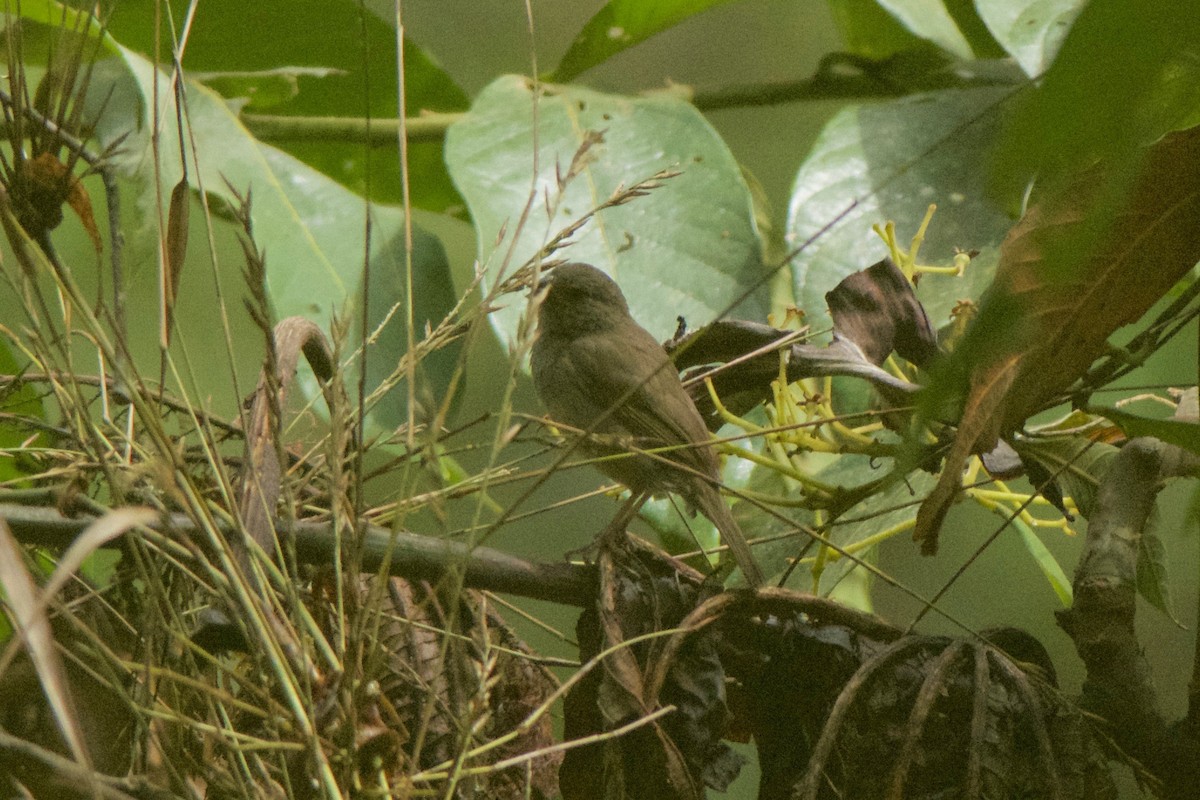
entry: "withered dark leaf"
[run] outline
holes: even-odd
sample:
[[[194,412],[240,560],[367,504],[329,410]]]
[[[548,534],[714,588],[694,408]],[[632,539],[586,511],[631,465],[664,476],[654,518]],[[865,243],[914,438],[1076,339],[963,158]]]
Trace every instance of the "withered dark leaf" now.
[[[868,268],[851,274],[825,295],[835,332],[841,337],[855,343],[872,363],[880,366],[893,351],[916,366],[926,368],[939,353],[937,338],[924,308],[914,293],[912,284],[890,259],[884,259]]]
[[[1063,492],[1056,476],[1051,472],[1040,462],[1035,459],[1022,459],[1029,481],[1039,494],[1054,506],[1069,521],[1075,520],[1066,507]]]

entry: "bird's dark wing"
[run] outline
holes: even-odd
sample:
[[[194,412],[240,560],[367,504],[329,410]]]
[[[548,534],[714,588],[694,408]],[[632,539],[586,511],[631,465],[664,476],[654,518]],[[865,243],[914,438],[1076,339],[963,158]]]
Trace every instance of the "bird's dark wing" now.
[[[588,399],[586,408],[561,408],[556,397],[542,397],[554,418],[585,429],[603,413],[612,409],[606,419],[595,428],[596,432],[629,437],[633,443],[643,448],[708,442],[709,434],[663,348],[649,333],[631,320],[616,336],[611,333],[581,336],[562,346],[548,358],[543,353],[541,369],[554,369],[553,380],[540,381],[539,386],[552,387],[551,395]],[[714,453],[707,447],[692,447],[670,452],[666,457],[706,474],[715,476],[717,467]]]

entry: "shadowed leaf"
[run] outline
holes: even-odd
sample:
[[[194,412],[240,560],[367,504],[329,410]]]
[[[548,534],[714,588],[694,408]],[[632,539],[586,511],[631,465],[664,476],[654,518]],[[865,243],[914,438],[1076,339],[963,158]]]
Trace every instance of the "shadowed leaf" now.
[[[1152,605],[1160,610],[1178,626],[1182,628],[1182,623],[1175,612],[1171,598],[1169,575],[1166,550],[1159,536],[1150,531],[1143,531],[1139,539],[1136,582],[1138,593]]]
[[[299,81],[300,77],[319,78],[345,75],[345,71],[336,68],[297,66],[286,66],[271,69],[209,72],[192,72],[190,77],[208,86],[224,97],[242,99],[248,108],[263,109],[275,106],[295,98],[300,92]]]
[[[975,6],[984,23],[995,38],[1030,77],[1038,77],[1052,62],[1071,24],[1083,6],[1082,0],[975,0]]]
[[[1096,232],[1086,254],[1063,254],[1052,245],[1089,224],[1097,206],[1098,167],[1083,174],[1067,191],[1056,193],[1032,208],[1005,239],[995,281],[982,302],[980,314],[947,368],[926,392],[930,400],[956,392],[953,375],[969,376],[964,409],[938,485],[922,507],[915,535],[927,553],[937,552],[937,531],[959,489],[961,471],[969,455],[990,451],[999,436],[1018,430],[1030,416],[1059,402],[1070,387],[1106,349],[1108,337],[1122,326],[1135,321],[1200,261],[1200,128],[1166,136],[1147,151],[1141,173],[1121,212],[1107,230]]]
[[[405,321],[408,305],[404,280],[379,285],[377,275],[399,274],[405,262],[405,224],[402,209],[379,204],[370,206],[370,239],[363,228],[363,199],[281,151],[261,143],[248,134],[226,102],[208,88],[194,83],[188,87],[187,153],[180,154],[176,121],[165,121],[157,188],[152,188],[155,172],[143,169],[139,148],[148,147],[152,121],[145,103],[157,90],[162,97],[170,93],[169,79],[138,54],[123,49],[123,60],[98,70],[89,101],[106,109],[95,130],[101,146],[123,143],[110,162],[119,173],[132,175],[142,189],[139,198],[147,215],[160,214],[153,197],[170,192],[173,207],[183,208],[189,193],[178,189],[182,176],[181,163],[197,164],[187,183],[205,187],[207,196],[237,206],[248,191],[254,194],[250,214],[254,236],[268,243],[266,263],[267,292],[276,317],[302,316],[326,327],[360,297],[364,271],[364,252],[368,245],[372,280],[372,307],[399,308],[391,325],[380,333],[382,344],[371,352],[368,365],[389,375],[409,346]],[[453,306],[454,296],[447,258],[437,239],[414,225],[414,252],[413,330],[421,337],[427,324],[436,325]],[[387,403],[377,403],[368,420],[377,429],[393,429],[395,416],[407,421],[406,393],[402,388],[387,395]],[[448,356],[424,371],[437,398],[449,383],[455,359]],[[316,382],[304,373],[301,386],[310,397],[317,393]],[[144,123],[130,131],[131,120]],[[182,210],[172,217],[184,221]]]
[[[948,511],[961,490],[962,472],[970,455],[992,451],[998,440],[998,416],[1011,389],[1020,360],[1019,355],[1011,355],[990,365],[972,376],[971,388],[956,435],[946,456],[942,473],[936,485],[919,508],[913,539],[922,543],[922,552],[928,555],[936,553],[938,544],[937,535]]]
[[[1090,518],[1099,486],[1118,450],[1116,446],[1079,436],[1020,439],[1014,445],[1021,456],[1023,462],[1030,471],[1030,481],[1039,487],[1044,481],[1038,481],[1032,469],[1034,464],[1039,465],[1061,490],[1074,501],[1076,507],[1084,518]]]
[[[916,290],[934,327],[944,325],[960,298],[978,299],[994,274],[998,246],[1012,223],[1010,214],[989,199],[978,157],[993,148],[1002,111],[1011,89],[979,89],[967,91],[944,91],[846,106],[830,120],[797,172],[789,200],[786,239],[788,246],[801,249],[790,262],[793,293],[816,337],[824,336],[832,321],[825,308],[825,294],[847,276],[878,260],[886,248],[870,231],[873,224],[889,219],[901,222],[900,237],[925,214],[932,201],[939,207],[920,251],[922,263],[949,264],[956,247],[981,251],[960,278],[926,275]]]
[[[553,75],[555,81],[566,82],[618,53],[639,43],[681,22],[689,17],[731,0],[656,0],[650,3],[643,0],[609,0],[585,25],[562,58]]]
[[[1071,582],[1054,556],[1031,527],[1018,517],[1012,520],[1013,528],[1020,534],[1022,542],[1064,607],[1070,607],[1073,600],[1073,591]]]

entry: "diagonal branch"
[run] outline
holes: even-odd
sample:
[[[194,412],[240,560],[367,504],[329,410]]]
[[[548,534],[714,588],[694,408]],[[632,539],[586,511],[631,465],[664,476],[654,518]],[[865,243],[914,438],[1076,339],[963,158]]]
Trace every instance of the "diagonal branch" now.
[[[388,563],[390,574],[416,580],[437,581],[453,570],[461,570],[464,584],[471,588],[501,592],[581,607],[591,605],[595,599],[595,567],[565,563],[540,563],[527,561],[488,547],[471,547],[465,544],[403,531],[393,531],[375,526],[363,525],[362,569],[373,571]],[[94,519],[85,516],[69,517],[52,508],[0,503],[0,519],[6,520],[18,541],[56,548],[68,546]],[[337,544],[331,523],[299,521],[292,528],[297,558],[305,564],[333,565]],[[191,519],[181,514],[174,514],[150,527],[154,530],[189,537],[204,546],[207,538]]]

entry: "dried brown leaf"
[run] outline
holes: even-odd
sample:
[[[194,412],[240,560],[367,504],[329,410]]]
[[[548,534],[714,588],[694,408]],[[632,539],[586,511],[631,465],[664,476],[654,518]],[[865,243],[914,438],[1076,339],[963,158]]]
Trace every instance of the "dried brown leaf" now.
[[[946,456],[943,468],[936,485],[919,507],[912,538],[922,543],[922,552],[928,555],[936,553],[938,545],[938,533],[949,509],[956,499],[962,485],[962,473],[968,458],[975,453],[989,452],[995,446],[999,435],[998,412],[1008,397],[1020,363],[1020,355],[1011,355],[972,377],[971,390],[954,440]]]
[[[1035,207],[1013,228],[1004,242],[994,288],[1019,301],[1025,330],[1020,368],[1004,408],[1002,426],[1005,431],[1017,430],[1027,418],[1072,385],[1105,350],[1108,337],[1120,327],[1136,321],[1200,260],[1200,127],[1166,136],[1148,150],[1140,174],[1122,212],[1117,215],[1092,252],[1065,280],[1047,279],[1045,259],[1055,240],[1072,236],[1096,210],[1095,175],[1087,174],[1072,190]]]
[[[32,237],[38,234],[40,229],[50,230],[58,226],[62,218],[61,205],[65,202],[77,215],[97,253],[102,251],[102,240],[95,219],[90,198],[82,183],[58,157],[47,151],[23,162],[21,177],[24,185],[23,198],[28,204],[32,216],[21,221]]]
[[[884,259],[868,268],[849,275],[825,296],[834,327],[838,335],[855,343],[874,365],[881,365],[893,351],[919,367],[925,367],[939,354],[937,339],[924,308],[915,295],[913,284],[890,259]]]
[[[76,703],[67,678],[62,658],[55,646],[51,623],[39,598],[39,591],[27,570],[19,545],[5,522],[0,519],[0,587],[7,598],[18,635],[23,638],[25,647],[35,668],[54,719],[74,759],[79,765],[90,768],[92,764]]]

